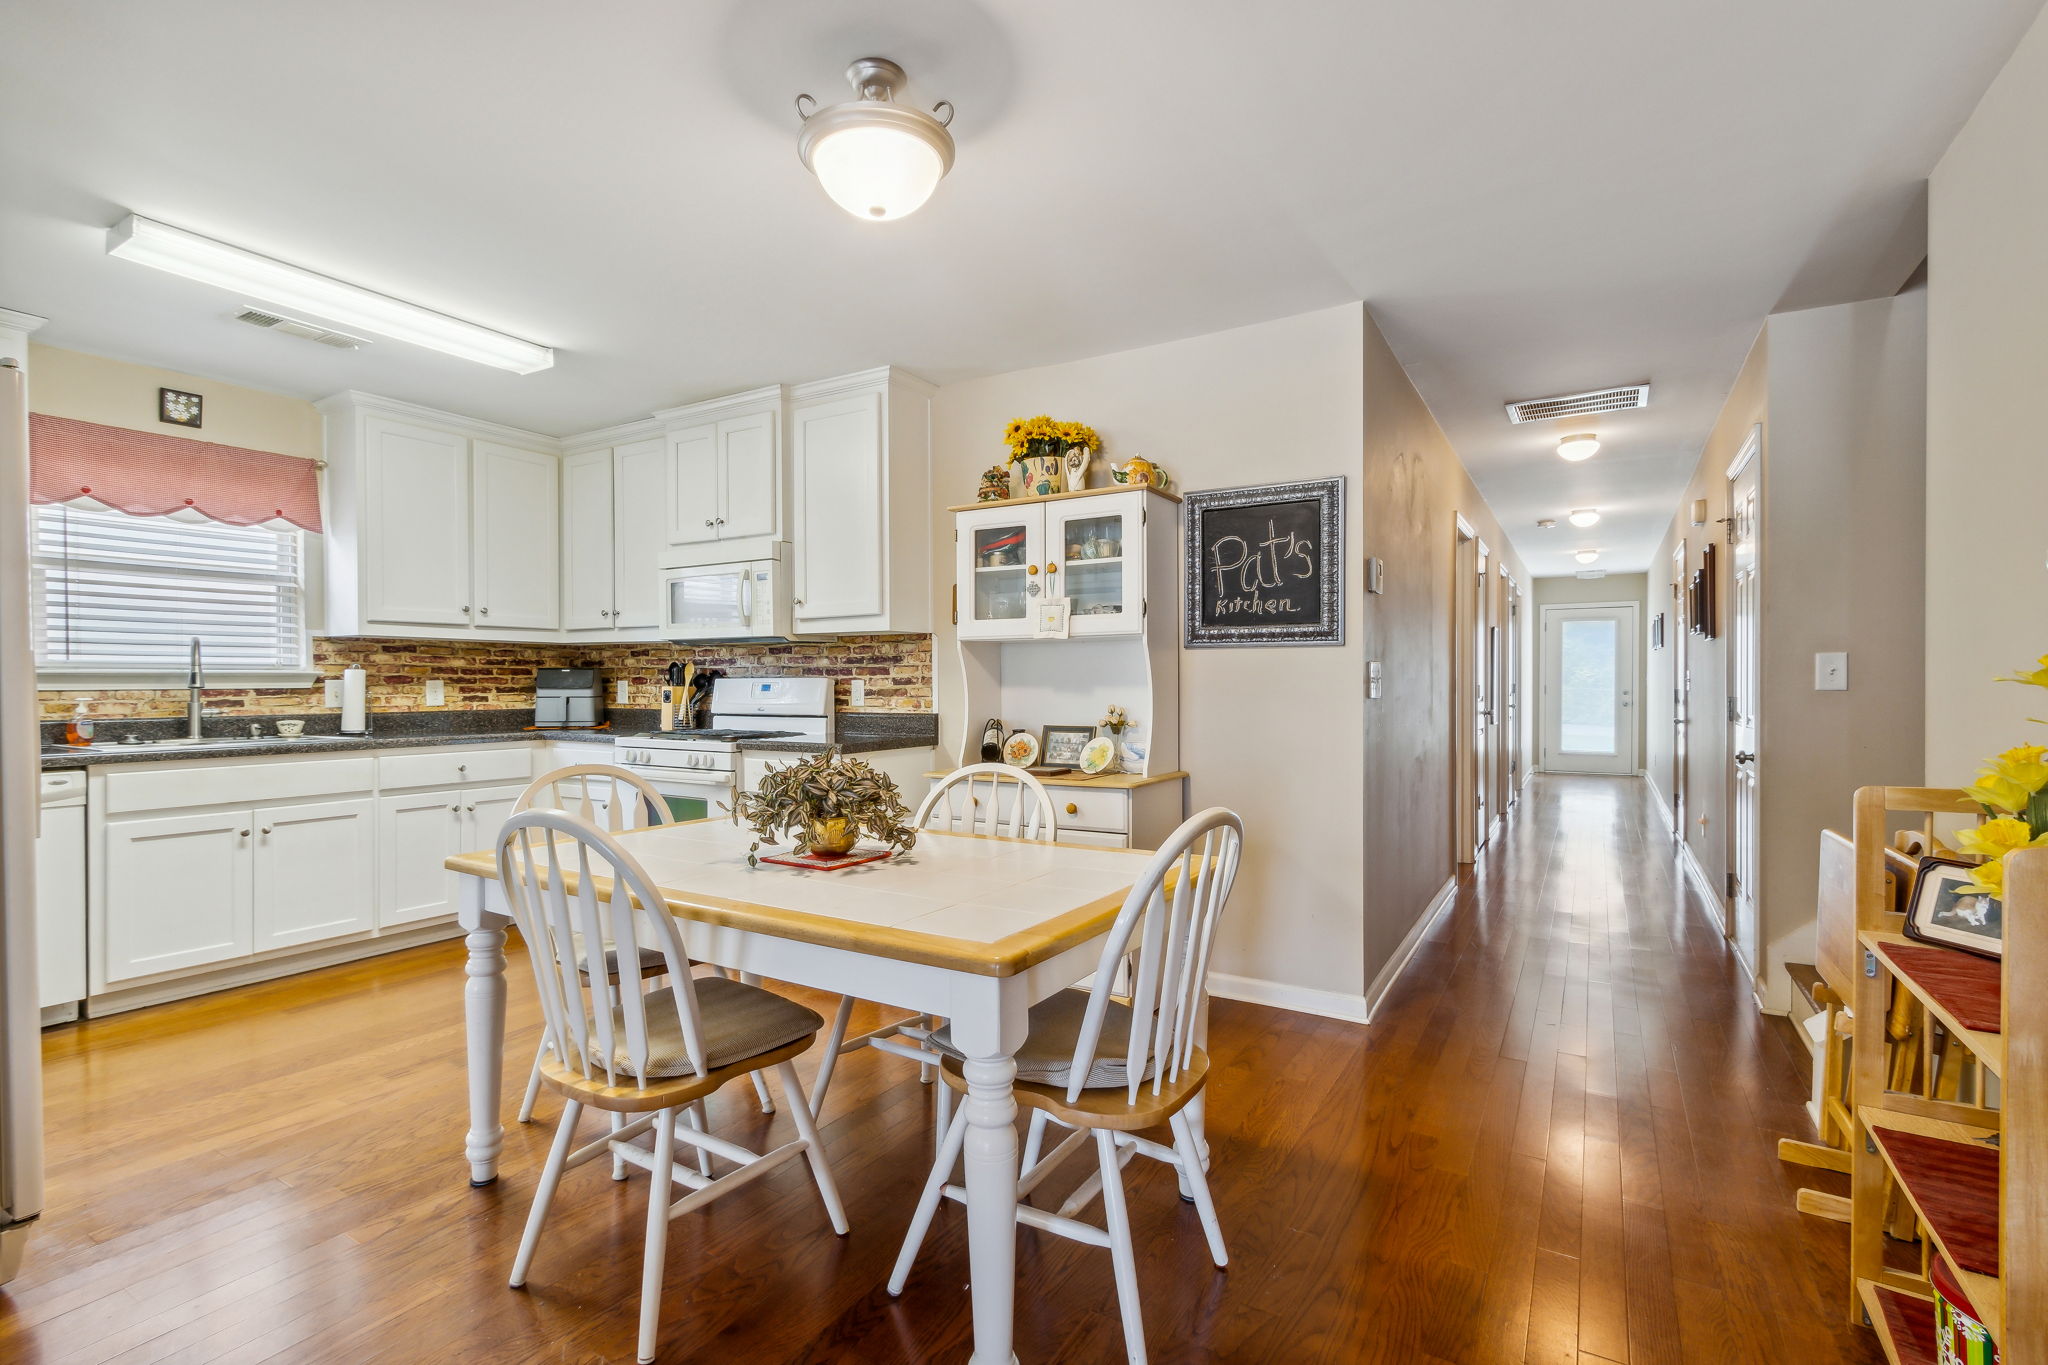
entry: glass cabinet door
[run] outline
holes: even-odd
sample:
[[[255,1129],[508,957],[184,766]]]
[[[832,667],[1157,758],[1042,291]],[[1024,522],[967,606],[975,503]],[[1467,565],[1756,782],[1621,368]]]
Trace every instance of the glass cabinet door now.
[[[1072,635],[1134,634],[1142,629],[1144,540],[1142,519],[1144,493],[1130,493],[1055,502],[1046,505],[1046,553],[1049,574],[1069,606],[1069,630]]]
[[[959,514],[957,551],[958,633],[961,638],[1025,639],[1034,633],[1033,608],[1046,589],[1049,576],[1043,572],[1042,551],[1044,516],[1040,507],[993,507]]]

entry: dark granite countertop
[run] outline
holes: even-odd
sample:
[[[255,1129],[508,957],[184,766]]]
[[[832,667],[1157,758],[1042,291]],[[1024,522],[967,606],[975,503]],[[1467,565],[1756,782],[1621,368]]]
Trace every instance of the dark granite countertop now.
[[[543,741],[611,744],[616,736],[651,731],[659,722],[655,711],[612,710],[612,728],[603,730],[531,729],[532,711],[373,713],[368,736],[339,735],[337,718],[330,714],[306,716],[308,734],[293,740],[275,735],[275,716],[256,720],[270,733],[260,738],[243,738],[252,717],[207,717],[202,730],[207,737],[233,741],[193,748],[176,748],[147,743],[124,746],[117,742],[131,734],[147,739],[170,739],[184,732],[181,720],[103,721],[95,738],[112,742],[85,750],[61,745],[62,723],[45,723],[41,767],[46,771],[107,765],[209,758],[343,753],[356,751]],[[837,746],[847,754],[936,745],[937,719],[930,714],[870,715],[842,715]],[[742,746],[749,750],[801,753],[819,752],[823,745],[766,741]]]

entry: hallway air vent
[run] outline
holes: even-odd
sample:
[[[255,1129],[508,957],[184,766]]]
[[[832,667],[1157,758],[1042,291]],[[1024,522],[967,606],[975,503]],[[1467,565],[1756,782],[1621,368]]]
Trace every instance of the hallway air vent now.
[[[1506,412],[1511,423],[1519,424],[1595,414],[1647,406],[1650,385],[1646,383],[1574,394],[1506,403]]]
[[[368,343],[363,339],[297,319],[245,306],[235,315],[235,319],[257,327],[273,330],[288,335],[314,341],[337,349],[354,350]]]

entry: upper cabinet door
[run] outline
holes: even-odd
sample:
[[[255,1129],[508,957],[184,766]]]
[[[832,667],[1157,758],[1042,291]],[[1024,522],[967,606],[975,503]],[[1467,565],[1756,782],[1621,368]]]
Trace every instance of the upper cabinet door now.
[[[668,445],[658,437],[613,448],[612,455],[614,586],[612,626],[623,629],[653,629],[661,623],[662,598],[659,561],[665,540],[664,497]]]
[[[109,984],[246,956],[251,952],[252,820],[249,810],[108,822],[105,828],[104,888],[100,891],[105,908],[104,979]]]
[[[253,950],[259,952],[367,932],[374,927],[375,879],[374,801],[368,798],[259,809],[255,812]]]
[[[1049,575],[1044,573],[1044,508],[1037,505],[1010,507],[997,503],[987,508],[957,514],[957,635],[963,639],[1030,639],[1034,633],[1034,607],[1045,593]]]
[[[1069,604],[1069,632],[1073,635],[1135,634],[1141,630],[1144,611],[1144,493],[1133,493],[1046,503],[1045,565],[1051,586]]]
[[[717,425],[719,503],[717,532],[720,539],[754,537],[774,538],[779,532],[779,447],[776,412],[767,412],[722,420]]]
[[[562,461],[562,507],[563,626],[570,631],[608,630],[614,626],[614,452],[609,448],[570,455]],[[658,494],[654,511],[659,512]]]
[[[798,555],[794,616],[798,628],[886,628],[888,528],[884,503],[885,481],[880,394],[864,394],[795,408],[792,418],[795,533]]]
[[[553,630],[560,626],[560,576],[558,503],[559,460],[551,455],[478,440],[473,447],[476,610],[474,624],[482,630],[494,631],[511,628]]]
[[[473,618],[472,588],[470,443],[462,436],[374,416],[365,419],[361,470],[364,486],[363,535],[364,616],[373,621],[441,625],[469,625]]]
[[[715,541],[718,537],[719,495],[718,427],[713,422],[667,434],[668,459],[665,477],[666,541],[672,545],[694,544]]]

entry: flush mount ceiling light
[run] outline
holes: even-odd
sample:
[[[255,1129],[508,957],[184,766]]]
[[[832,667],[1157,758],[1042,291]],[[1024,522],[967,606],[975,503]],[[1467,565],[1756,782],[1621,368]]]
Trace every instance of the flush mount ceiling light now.
[[[1599,522],[1601,515],[1597,509],[1585,508],[1571,510],[1567,519],[1572,526],[1580,528],[1589,527]]]
[[[1582,564],[1591,564],[1599,558],[1599,551],[1590,549],[1583,549],[1575,552],[1574,557],[1576,561]]]
[[[132,214],[109,230],[107,251],[111,255],[233,291],[248,298],[360,328],[365,331],[523,375],[553,366],[552,349],[225,243]]]
[[[1598,451],[1600,444],[1596,436],[1590,433],[1580,433],[1565,436],[1560,439],[1557,448],[1558,455],[1567,461],[1576,462],[1589,458]]]
[[[803,165],[815,174],[830,197],[850,214],[872,222],[902,218],[923,206],[954,162],[954,143],[948,129],[955,112],[949,101],[941,101],[929,112],[893,102],[895,94],[907,78],[902,68],[888,59],[869,57],[853,61],[845,75],[858,96],[854,101],[821,109],[809,94],[797,95],[796,108],[803,121],[798,150]]]

